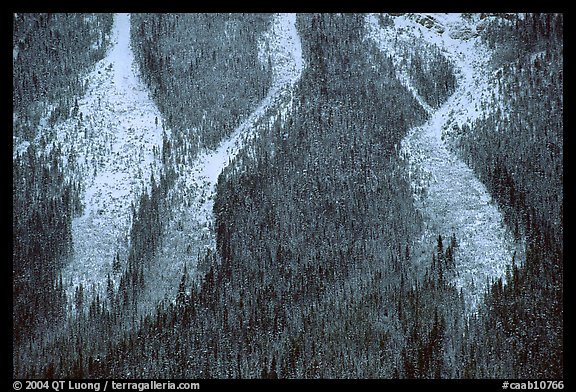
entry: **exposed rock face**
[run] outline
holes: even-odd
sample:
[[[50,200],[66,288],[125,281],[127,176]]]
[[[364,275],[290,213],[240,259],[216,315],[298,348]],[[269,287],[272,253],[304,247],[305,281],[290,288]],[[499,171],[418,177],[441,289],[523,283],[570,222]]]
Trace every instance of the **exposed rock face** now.
[[[453,26],[449,33],[449,36],[454,39],[464,40],[466,41],[477,36],[478,35],[477,31],[473,31],[470,27],[462,25],[460,26]]]
[[[515,20],[516,16],[515,14],[509,13],[483,13],[480,15],[480,19],[484,19],[490,17],[499,17],[510,21]]]
[[[435,19],[431,16],[423,16],[425,17],[420,17],[416,18],[416,21],[422,25],[427,28],[430,28],[434,26],[435,24]]]
[[[455,23],[451,20],[447,20],[440,14],[436,15],[428,14],[416,14],[390,13],[389,16],[394,18],[402,16],[407,17],[425,28],[442,36],[447,30],[449,35],[453,39],[467,41],[476,37],[483,29],[488,21],[496,17],[508,19],[511,16],[507,14],[463,14],[461,24]]]
[[[439,34],[443,34],[445,30],[444,26],[441,25],[433,16],[429,15],[419,16],[421,15],[413,15],[415,16],[414,20],[426,28],[431,29],[435,31]]]

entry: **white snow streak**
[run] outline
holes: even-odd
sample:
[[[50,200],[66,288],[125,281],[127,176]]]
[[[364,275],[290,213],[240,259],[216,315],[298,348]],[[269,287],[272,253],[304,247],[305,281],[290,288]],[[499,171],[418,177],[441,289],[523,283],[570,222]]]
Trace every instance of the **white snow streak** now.
[[[114,18],[110,48],[105,58],[101,60],[87,77],[88,89],[84,97],[78,102],[82,120],[78,116],[56,126],[57,138],[62,144],[65,161],[75,177],[81,180],[85,190],[82,195],[83,215],[72,220],[72,233],[74,254],[71,261],[63,271],[63,281],[67,286],[69,299],[73,298],[74,291],[82,282],[89,299],[92,286],[102,293],[105,288],[107,274],[112,275],[112,261],[118,250],[125,261],[131,223],[131,202],[138,206],[138,197],[144,188],[149,186],[150,176],[153,172],[158,179],[160,161],[153,156],[153,147],[162,148],[162,131],[161,124],[156,125],[156,119],[160,119],[160,113],[149,96],[148,90],[139,78],[130,41],[130,14],[117,14]],[[75,154],[75,162],[67,160],[68,154]]]
[[[272,60],[272,87],[267,95],[255,110],[233,133],[230,138],[221,143],[215,151],[207,151],[199,157],[197,166],[201,169],[195,181],[208,184],[208,194],[213,195],[215,186],[219,175],[222,171],[244,146],[247,140],[254,137],[257,123],[263,119],[277,114],[275,111],[285,114],[287,108],[291,105],[290,96],[291,88],[300,77],[303,65],[300,41],[295,26],[295,14],[279,14],[274,17],[273,25],[271,31],[267,36],[268,50]],[[208,214],[212,215],[212,208],[210,204]]]
[[[381,28],[376,17],[371,14],[367,19],[368,35],[377,42],[381,50],[392,55],[398,77],[431,116],[423,126],[412,128],[402,142],[402,154],[409,161],[410,179],[414,193],[415,205],[425,216],[429,241],[433,243],[432,237],[439,234],[448,239],[454,232],[460,245],[456,253],[456,272],[455,285],[464,292],[468,310],[474,312],[490,280],[505,277],[506,266],[511,263],[513,248],[511,238],[504,226],[501,213],[493,202],[485,186],[475,176],[472,170],[447,149],[444,139],[454,126],[472,122],[493,104],[491,94],[496,90],[489,83],[485,72],[490,55],[475,36],[475,26],[457,14],[425,14],[435,21],[435,28],[427,28],[416,21],[426,16],[415,14],[394,17],[394,29]],[[399,57],[395,56],[398,50],[396,42],[409,42],[415,36],[428,43],[437,45],[455,65],[458,87],[452,96],[437,110],[433,110],[416,92],[410,81],[406,67],[401,66]]]
[[[275,14],[271,28],[262,38],[259,43],[260,50],[259,59],[266,64],[270,55],[272,70],[272,85],[267,95],[253,112],[214,150],[206,150],[199,154],[195,162],[187,168],[186,172],[179,173],[179,179],[174,187],[181,196],[188,204],[175,214],[175,219],[170,222],[158,257],[159,261],[150,273],[156,277],[157,290],[148,292],[147,303],[152,306],[164,298],[173,299],[181,277],[184,263],[188,263],[188,270],[201,267],[196,265],[198,256],[208,249],[214,252],[216,247],[213,211],[217,180],[220,174],[244,147],[248,141],[258,136],[260,127],[272,123],[278,116],[282,122],[290,113],[292,106],[292,88],[300,77],[304,66],[300,39],[295,24],[296,14]]]

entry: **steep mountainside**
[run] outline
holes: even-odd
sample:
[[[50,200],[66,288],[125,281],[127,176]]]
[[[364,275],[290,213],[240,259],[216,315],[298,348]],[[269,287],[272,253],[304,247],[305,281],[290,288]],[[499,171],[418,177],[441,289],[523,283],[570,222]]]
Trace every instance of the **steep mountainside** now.
[[[490,84],[487,72],[490,53],[480,40],[476,32],[477,24],[475,20],[469,21],[457,14],[441,15],[412,15],[392,17],[387,27],[381,28],[377,16],[371,15],[367,20],[371,35],[383,51],[392,56],[399,79],[403,81],[430,115],[429,119],[424,125],[413,128],[402,141],[402,156],[409,161],[409,174],[414,193],[415,202],[426,218],[430,245],[441,235],[444,239],[456,235],[458,246],[455,256],[454,280],[458,288],[464,290],[469,308],[474,311],[491,281],[505,277],[506,267],[511,266],[514,247],[511,234],[506,231],[501,214],[484,185],[476,177],[473,171],[452,152],[444,141],[444,134],[468,124],[496,105],[494,80]],[[398,54],[410,47],[416,38],[440,49],[439,55],[447,58],[455,69],[457,87],[441,106],[436,109],[420,94],[409,64],[403,64]]]
[[[431,378],[563,379],[563,14],[392,13],[388,14],[218,14],[13,14],[13,376],[20,379],[217,378]]]

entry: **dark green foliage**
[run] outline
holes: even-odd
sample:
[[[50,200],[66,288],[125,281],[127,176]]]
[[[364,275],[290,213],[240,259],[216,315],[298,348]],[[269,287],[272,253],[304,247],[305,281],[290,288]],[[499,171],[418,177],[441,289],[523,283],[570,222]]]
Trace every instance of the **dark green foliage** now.
[[[13,157],[13,168],[13,334],[15,374],[18,374],[20,355],[43,340],[47,331],[60,325],[66,310],[67,301],[60,272],[70,255],[72,245],[71,230],[71,221],[74,215],[81,212],[79,183],[67,178],[61,159],[60,145],[54,144],[50,147],[50,153],[45,153],[47,137],[42,137],[37,145],[31,145],[23,155]],[[83,92],[82,75],[103,55],[107,45],[107,36],[112,24],[112,16],[96,14],[13,14],[13,136],[26,140],[31,140],[36,137],[40,118],[49,116],[49,125],[68,116],[77,96]]]
[[[13,100],[15,119],[13,135],[30,141],[35,137],[40,118],[49,115],[51,123],[68,118],[74,103],[74,97],[80,96],[84,91],[82,77],[89,68],[104,56],[108,42],[107,38],[112,25],[112,14],[59,14],[14,14],[13,21]],[[55,105],[52,109],[48,104]]]
[[[13,341],[16,346],[31,338],[38,326],[46,327],[60,319],[65,311],[66,298],[62,286],[63,282],[59,278],[59,272],[66,261],[72,247],[71,228],[71,219],[80,208],[78,196],[80,190],[77,183],[65,180],[62,165],[58,158],[60,154],[58,146],[53,146],[50,155],[39,155],[32,145],[24,154],[15,158],[13,162],[13,254],[12,258],[13,278],[13,322],[14,328]]]
[[[503,99],[503,106],[464,130],[460,143],[461,153],[483,181],[502,209],[507,223],[517,236],[526,239],[526,262],[513,268],[508,278],[508,285],[497,282],[488,294],[486,310],[481,316],[473,350],[477,378],[494,374],[512,374],[520,378],[563,378],[563,82],[563,68],[562,15],[544,15],[530,14],[523,20],[496,23],[484,31],[485,40],[496,49],[495,62],[500,65],[502,53],[508,53],[515,60],[503,66],[499,73],[500,95]],[[480,347],[492,347],[487,351],[497,354],[504,367],[493,369],[494,354],[490,355]]]
[[[411,49],[410,70],[410,75],[417,91],[432,108],[439,108],[455,90],[457,83],[452,64],[446,58],[436,46],[427,45],[417,50]]]
[[[525,266],[514,265],[507,277],[508,284],[504,285],[499,281],[493,285],[486,299],[486,308],[472,325],[468,344],[471,350],[477,353],[474,359],[476,371],[475,377],[483,377],[501,374],[513,374],[519,378],[527,378],[531,377],[560,379],[564,377],[563,364],[563,281],[562,250],[552,252],[539,231],[527,246]]]
[[[553,42],[561,42],[563,39],[563,14],[549,14],[529,13],[522,18],[509,15],[497,17],[492,19],[482,32],[482,39],[494,52],[493,60],[497,66],[504,66],[530,53],[535,53],[546,49],[547,45]]]
[[[413,85],[418,93],[428,105],[435,109],[440,107],[456,89],[457,82],[452,63],[448,60],[439,48],[435,45],[424,43],[420,38],[412,37],[411,43],[400,40],[395,40],[394,44],[397,51],[397,56],[401,58],[400,66],[405,67]],[[394,22],[392,17],[385,14],[380,14],[378,18],[380,27],[386,29],[391,34],[398,34],[394,30]]]
[[[358,16],[337,17],[326,15],[304,16],[299,29],[312,35],[304,41],[307,54],[319,36],[334,37],[344,32],[343,41],[334,39],[322,49],[327,59],[314,55],[296,93],[301,98],[288,125],[275,124],[251,149],[258,151],[254,159],[245,154],[239,157],[220,180],[215,208],[220,258],[210,254],[204,263],[211,265],[201,284],[189,286],[184,274],[175,305],[159,310],[156,318],[147,318],[139,328],[107,349],[106,359],[92,366],[92,372],[77,353],[56,366],[56,374],[68,375],[79,373],[90,376],[129,374],[136,377],[261,377],[317,377],[392,374],[389,357],[394,350],[389,341],[398,327],[386,320],[398,319],[389,308],[398,300],[397,289],[410,266],[405,251],[422,224],[411,203],[411,192],[399,164],[395,146],[410,126],[424,119],[424,114],[408,92],[394,79],[390,61],[382,58],[381,72],[375,72],[365,54],[369,47],[362,39],[362,18]],[[132,240],[154,244],[154,236],[146,234],[155,216],[153,203],[143,195],[133,228]],[[134,244],[131,253],[135,267],[152,255],[137,250],[154,248]],[[139,273],[134,268],[124,276],[121,287],[136,287]],[[351,365],[358,359],[359,352],[370,357],[371,367],[356,371]],[[131,301],[131,290],[118,290],[119,301]],[[93,355],[91,342],[82,355],[82,359]],[[380,54],[374,50],[370,55],[376,57]]]
[[[166,195],[176,177],[172,165],[184,154],[165,137],[162,153],[167,169],[149,193],[144,192],[134,213],[128,261],[117,291],[108,278],[106,300],[95,295],[87,310],[67,319],[60,332],[49,336],[31,353],[15,356],[15,374],[22,377],[233,378],[330,378],[379,377],[412,378],[563,378],[562,119],[562,86],[561,43],[551,34],[541,35],[534,47],[549,49],[536,57],[526,53],[502,72],[501,86],[505,101],[500,111],[462,130],[461,153],[488,187],[505,214],[507,224],[527,240],[524,264],[514,263],[504,282],[493,282],[476,315],[466,318],[463,295],[450,283],[456,272],[460,238],[438,236],[434,250],[418,244],[423,221],[414,209],[404,167],[397,154],[397,146],[408,129],[423,122],[426,114],[396,79],[391,62],[363,39],[363,20],[361,15],[302,15],[297,18],[307,67],[295,90],[296,104],[286,123],[275,122],[244,149],[219,178],[215,209],[218,254],[207,253],[200,262],[208,271],[200,279],[184,268],[174,301],[159,305],[155,314],[141,317],[135,306],[146,285],[143,278],[161,240],[163,217],[171,211]],[[437,105],[445,99],[450,90],[434,87]],[[154,16],[151,20],[162,25],[166,17]],[[22,163],[15,170],[14,178],[21,178]],[[517,26],[535,21],[531,15]],[[554,63],[544,67],[544,59],[556,59]],[[75,298],[84,301],[87,288]],[[496,34],[495,25],[483,33]],[[39,172],[29,171],[38,183]]]
[[[563,176],[563,127],[562,68],[555,67],[556,61],[551,61],[544,71],[533,70],[522,76],[534,80],[546,78],[540,87],[527,82],[523,90],[518,91],[515,82],[516,77],[503,79],[500,85],[505,86],[502,92],[510,109],[505,112],[499,111],[476,123],[470,132],[466,132],[461,142],[464,155],[488,186],[492,194],[505,208],[505,216],[510,225],[530,227],[533,220],[545,220],[550,227],[557,243],[562,233]]]
[[[174,350],[178,353],[163,370],[153,366],[151,371],[164,376],[241,377],[334,377],[391,374],[389,356],[395,349],[388,343],[397,326],[385,320],[397,318],[389,308],[397,299],[397,288],[410,265],[403,252],[422,224],[411,203],[411,193],[399,165],[394,146],[411,125],[423,120],[424,114],[408,92],[394,79],[389,60],[383,58],[382,72],[371,71],[370,62],[363,53],[370,48],[361,41],[362,20],[360,16],[337,17],[325,15],[303,17],[300,29],[311,34],[303,42],[311,60],[296,94],[302,98],[287,125],[277,124],[252,147],[257,152],[255,161],[248,153],[239,157],[220,179],[216,204],[218,247],[222,260],[207,273],[200,288],[193,287],[184,311],[166,310],[163,317],[144,326],[147,336],[155,330],[180,332],[157,341],[150,339],[156,350]],[[109,360],[109,371],[124,371],[134,347]],[[370,367],[354,370],[352,364],[366,354]],[[438,345],[438,328],[426,325],[433,335],[431,345]],[[205,350],[208,355],[191,357],[193,350]],[[322,46],[312,46],[322,39]],[[375,50],[370,56],[380,56]]]
[[[142,194],[138,206],[133,212],[133,217],[130,235],[131,241],[126,268],[123,272],[118,291],[118,307],[123,310],[124,314],[129,310],[134,313],[132,317],[137,315],[136,303],[139,295],[145,287],[144,274],[155,259],[157,250],[162,240],[162,230],[165,220],[161,218],[167,216],[169,207],[164,203],[169,188],[173,185],[172,176],[162,173],[158,185],[152,174],[150,196],[146,188]]]
[[[143,77],[153,93],[155,101],[174,132],[177,147],[187,143],[187,150],[179,151],[179,155],[194,157],[199,147],[213,148],[239,124],[242,117],[250,113],[267,92],[271,81],[271,70],[267,64],[259,64],[257,40],[269,25],[271,16],[263,14],[134,14],[132,18],[132,42]]]

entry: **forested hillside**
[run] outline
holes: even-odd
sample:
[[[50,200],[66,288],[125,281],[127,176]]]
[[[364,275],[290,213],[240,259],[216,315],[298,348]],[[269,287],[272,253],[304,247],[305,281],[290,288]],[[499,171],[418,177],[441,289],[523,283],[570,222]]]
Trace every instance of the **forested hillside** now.
[[[14,15],[13,287],[13,377],[18,378],[132,379],[283,378],[496,378],[563,379],[563,14],[314,14],[228,14]],[[124,223],[126,241],[121,246],[109,238],[85,243],[80,253],[78,233],[89,239],[104,235]],[[501,242],[485,240],[501,233],[513,233],[515,254],[504,252]],[[112,193],[113,209],[95,190]],[[136,191],[121,188],[121,183],[136,180]],[[473,49],[492,55],[479,63]],[[116,221],[117,211],[125,211],[126,220]],[[472,275],[471,285],[457,283]],[[426,164],[442,168],[427,173]],[[99,252],[110,252],[97,264]],[[88,184],[96,187],[88,199]],[[89,262],[77,264],[80,254]]]
[[[62,164],[59,145],[46,137],[40,137],[37,145],[32,145],[23,152],[15,150],[13,162],[13,247],[12,251],[13,281],[13,342],[15,346],[28,341],[38,327],[45,328],[63,317],[67,300],[63,292],[60,272],[72,250],[71,220],[81,209],[79,201],[80,186],[77,181],[68,178]],[[95,14],[13,14],[13,134],[16,150],[16,142],[26,143],[37,137],[39,125],[44,118],[44,125],[65,119],[73,112],[74,98],[83,92],[82,76],[88,68],[103,56],[112,19],[110,15]],[[46,144],[51,148],[51,154],[44,154]]]
[[[72,249],[71,220],[79,208],[77,185],[66,180],[55,154],[51,156],[37,156],[35,151],[31,146],[25,155],[15,160],[13,166],[13,256],[12,260],[13,272],[13,324],[14,328],[13,343],[17,345],[31,337],[36,327],[46,327],[63,317],[65,311],[66,299],[59,273]]]
[[[269,64],[260,66],[257,38],[267,29],[268,17],[259,15],[236,16],[228,18],[224,15],[170,15],[181,22],[171,26],[169,34],[181,38],[165,39],[157,48],[169,54],[176,44],[183,46],[193,42],[197,51],[212,54],[200,63],[212,73],[200,72],[203,77],[223,86],[204,86],[193,91],[182,91],[181,102],[191,102],[189,111],[200,110],[206,112],[206,102],[193,100],[197,93],[208,99],[232,100],[236,104],[224,107],[221,114],[202,125],[211,139],[202,141],[200,129],[191,130],[185,118],[179,118],[174,130],[169,130],[158,116],[148,123],[143,119],[138,119],[142,124],[132,125],[134,113],[127,113],[129,123],[123,127],[115,122],[126,115],[123,102],[113,103],[118,87],[121,94],[135,86],[117,86],[130,80],[130,75],[122,74],[132,66],[119,61],[112,54],[102,70],[97,67],[83,82],[91,88],[111,82],[111,90],[98,92],[85,103],[79,99],[80,90],[64,96],[71,102],[72,129],[64,116],[43,124],[38,144],[19,143],[14,149],[26,151],[21,157],[15,153],[14,164],[14,271],[14,322],[15,332],[14,374],[30,377],[61,375],[82,377],[91,366],[88,359],[98,357],[108,344],[116,344],[126,328],[135,328],[146,313],[157,305],[146,303],[157,279],[152,273],[167,222],[173,214],[175,201],[182,202],[184,193],[168,199],[167,194],[172,188],[182,168],[188,166],[204,143],[218,144],[220,138],[238,125],[242,116],[250,112],[269,86]],[[112,128],[105,131],[120,133],[106,139],[103,152],[93,164],[94,178],[100,171],[116,177],[118,161],[107,168],[103,164],[104,154],[116,150],[111,159],[127,161],[134,156],[142,156],[142,148],[133,142],[142,142],[134,132],[136,125],[151,129],[164,127],[164,145],[161,150],[153,149],[154,158],[160,157],[164,167],[157,177],[152,174],[149,188],[145,187],[135,201],[125,200],[132,215],[129,233],[130,245],[125,253],[111,250],[109,274],[102,280],[89,285],[81,283],[67,296],[64,287],[71,283],[62,280],[62,270],[89,270],[93,266],[77,266],[72,262],[78,249],[72,249],[71,226],[89,200],[81,199],[86,189],[73,179],[78,175],[70,166],[78,161],[80,168],[87,164],[78,158],[78,151],[95,149],[90,145],[83,145],[107,119],[108,111],[121,110],[110,122]],[[183,75],[171,73],[172,65],[165,63],[163,67],[143,64],[141,70],[143,75],[160,72],[163,78],[156,81],[175,86]],[[173,99],[173,86],[170,91],[162,90],[154,95],[157,101],[166,103]],[[138,23],[145,25],[162,15],[143,15],[132,20],[133,28]],[[110,206],[104,205],[93,211],[89,221],[102,217]],[[218,20],[217,31],[210,30],[210,23],[199,23],[194,17]],[[190,52],[178,51],[182,59],[171,53],[171,60],[185,62],[190,60]],[[92,26],[92,35],[109,34],[110,27]],[[64,84],[82,78],[84,69],[71,74]],[[65,18],[59,14],[54,23],[55,29],[64,29]],[[56,141],[46,148],[46,141],[52,141],[55,137],[68,143],[62,150]],[[132,144],[115,146],[110,140],[127,138]],[[88,235],[107,228],[97,224],[87,230]],[[75,43],[64,42],[61,49],[68,53]],[[231,37],[225,46],[219,37],[227,32]],[[240,80],[245,90],[232,89]],[[136,30],[134,43],[145,41],[140,39]],[[133,167],[141,180],[143,171]],[[34,95],[35,103],[42,103],[41,97]],[[19,82],[20,74],[14,74],[15,83]],[[69,57],[61,56],[61,62],[69,61]],[[78,100],[85,112],[78,111]],[[44,38],[41,30],[33,33]],[[244,68],[228,66],[240,63]],[[219,137],[214,129],[223,130]],[[190,134],[199,139],[191,141]]]
[[[190,148],[185,152],[193,157],[200,148],[206,147],[213,148],[238,125],[240,117],[247,116],[265,95],[269,86],[272,71],[269,63],[261,63],[258,58],[259,50],[258,44],[262,33],[269,27],[270,15],[262,14],[135,14],[132,24],[132,39],[140,68],[160,110],[167,121],[167,126],[175,131],[175,145],[182,145],[181,139],[192,139],[186,141]],[[187,156],[178,150],[180,158]]]
[[[112,14],[35,14],[21,13],[13,15],[13,109],[14,119],[13,136],[30,141],[36,137],[41,118],[47,118],[50,124],[68,118],[74,105],[74,98],[83,93],[85,87],[82,82],[82,76],[91,66],[103,57],[108,44],[107,36],[112,25]]]
[[[494,357],[488,353],[498,348],[503,373],[512,372],[521,378],[537,377],[562,377],[563,361],[563,60],[563,14],[532,14],[511,23],[505,19],[497,19],[484,30],[482,37],[494,51],[493,61],[497,70],[499,93],[503,100],[502,107],[475,122],[470,129],[462,129],[458,147],[462,155],[488,186],[493,196],[502,207],[506,221],[517,236],[526,239],[526,260],[524,265],[515,265],[507,278],[508,284],[496,283],[487,297],[486,311],[475,326],[485,325],[474,332],[478,343],[471,344],[476,372],[472,376],[481,377],[492,374]]]
[[[220,178],[215,209],[217,216],[218,248],[222,260],[208,272],[199,288],[183,276],[176,305],[161,312],[161,316],[144,324],[145,338],[123,345],[124,349],[107,357],[95,375],[132,370],[135,351],[177,350],[177,356],[145,357],[152,375],[171,377],[401,377],[450,376],[449,369],[443,370],[444,356],[453,362],[455,353],[443,354],[443,341],[448,330],[461,329],[461,321],[447,327],[445,319],[462,320],[462,299],[442,278],[442,270],[450,271],[450,253],[455,245],[446,240],[446,253],[440,238],[438,248],[422,260],[433,265],[422,279],[417,279],[411,259],[412,244],[419,234],[420,220],[411,203],[410,193],[394,146],[411,125],[424,120],[424,112],[391,73],[390,62],[362,39],[363,16],[316,15],[300,17],[299,26],[309,64],[296,91],[302,99],[285,128],[277,124],[251,148],[257,158],[243,157]],[[209,355],[198,359],[193,353],[204,349]],[[438,314],[454,301],[461,306]],[[388,99],[394,95],[397,106],[390,108]],[[158,360],[165,364],[161,369],[153,365]],[[373,70],[371,60],[381,65]],[[359,55],[369,51],[370,57]]]

